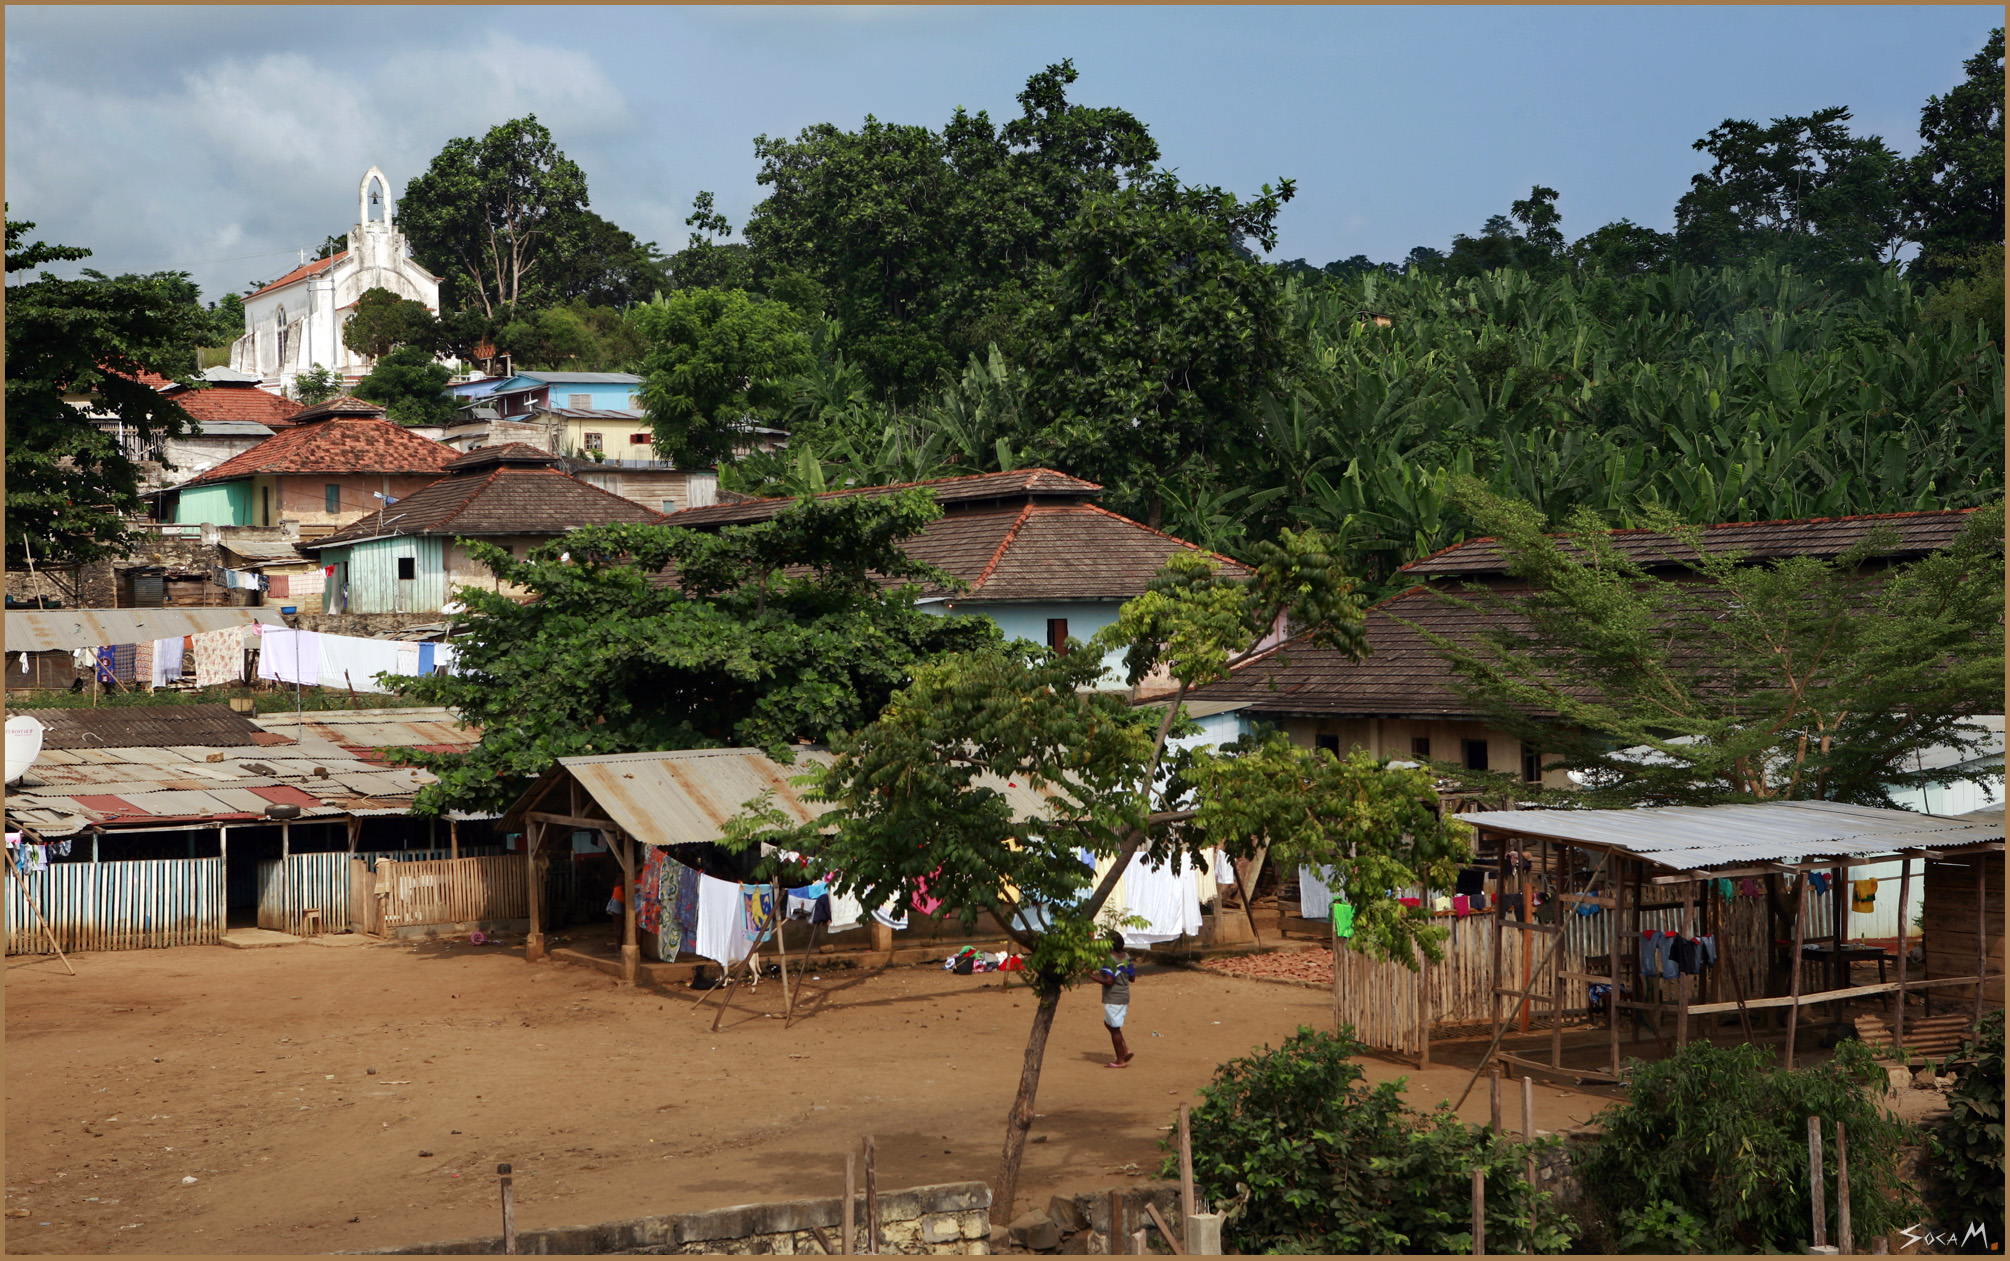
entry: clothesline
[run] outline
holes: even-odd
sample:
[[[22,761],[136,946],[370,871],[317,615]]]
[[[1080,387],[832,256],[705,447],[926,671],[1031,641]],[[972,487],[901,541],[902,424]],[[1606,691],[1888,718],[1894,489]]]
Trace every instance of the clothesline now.
[[[409,676],[456,672],[456,648],[444,643],[376,639],[262,626],[258,678],[307,686],[375,688],[378,673]]]

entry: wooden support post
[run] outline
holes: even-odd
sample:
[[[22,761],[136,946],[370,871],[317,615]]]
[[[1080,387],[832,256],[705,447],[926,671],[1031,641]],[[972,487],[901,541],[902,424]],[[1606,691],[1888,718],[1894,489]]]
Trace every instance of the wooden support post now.
[[[774,906],[774,928],[779,964],[779,975],[785,1004],[785,1027],[793,1006],[784,935],[787,923],[785,912],[786,894],[778,878],[772,885]]]
[[[517,1246],[514,1216],[512,1164],[502,1163],[496,1167],[500,1178],[500,1190],[503,1225],[503,1254],[516,1255]]]
[[[1692,975],[1682,971],[1677,978],[1677,1015],[1676,1044],[1678,1049],[1685,1046],[1688,1040],[1689,1010],[1692,993]],[[1684,940],[1693,939],[1696,914],[1696,896],[1697,882],[1692,880],[1683,884],[1683,925],[1681,935]]]
[[[1610,1071],[1616,1081],[1621,1072],[1621,1053],[1620,1038],[1622,967],[1622,930],[1624,914],[1624,873],[1627,867],[1634,867],[1637,875],[1637,863],[1628,862],[1615,873],[1616,878],[1612,883],[1614,896],[1608,928],[1609,940],[1609,976],[1608,1007]],[[1637,911],[1634,924],[1637,930]]]
[[[1498,902],[1491,908],[1492,914],[1491,977],[1490,1015],[1493,1024],[1500,1027],[1503,1017],[1502,1002],[1505,919],[1502,908]],[[1493,1069],[1497,1096],[1498,1066]],[[1500,843],[1504,848],[1506,843],[1504,838]]]
[[[1833,989],[1848,988],[1850,968],[1844,952],[1849,910],[1849,903],[1846,886],[1847,866],[1837,865],[1830,870],[1831,884],[1830,894],[1832,919],[1830,972]],[[1831,1019],[1840,1021],[1844,1007],[1838,1002],[1830,1007]]]
[[[525,840],[526,880],[528,924],[525,953],[527,962],[535,962],[545,958],[545,943],[541,914],[542,891],[537,860],[542,839],[548,825],[534,820],[527,820]]]
[[[811,958],[815,948],[820,925],[812,922],[802,960],[799,966],[793,996],[788,998],[785,1007],[785,1031],[792,1020],[794,1003],[802,995],[804,983],[809,973]],[[790,992],[785,990],[785,997]]]
[[[624,832],[612,829],[608,836],[622,870],[625,894],[623,901],[621,960],[621,978],[624,985],[635,986],[639,980],[640,951],[637,927],[637,900],[636,841]]]
[[[28,891],[25,880],[14,860],[11,851],[5,851],[7,868],[21,886],[23,896],[47,935],[54,951],[70,975],[74,976],[75,972],[61,948],[53,929],[40,910],[36,901]]]
[[[1535,1137],[1534,1116],[1534,1093],[1532,1077],[1524,1076],[1522,1080],[1522,1131],[1524,1144],[1532,1144]],[[1538,1182],[1538,1171],[1536,1158],[1532,1146],[1525,1160],[1525,1177],[1532,1195],[1536,1192]],[[1532,1220],[1528,1252],[1533,1255],[1536,1251],[1534,1239],[1534,1224]]]
[[[881,1249],[880,1226],[874,1139],[869,1135],[864,1138],[866,1254],[877,1255]]]
[[[1482,1168],[1475,1167],[1471,1172],[1471,1254],[1475,1256],[1485,1256],[1485,1174]]]
[[[1845,1123],[1839,1120],[1836,1125],[1837,1171],[1837,1241],[1841,1254],[1850,1255],[1854,1253],[1849,1183],[1848,1178]]]
[[[845,1193],[842,1209],[843,1255],[853,1255],[856,1247],[856,1224],[855,1220],[857,1157],[855,1152],[847,1151],[845,1165]]]
[[[1126,1252],[1129,1239],[1129,1232],[1126,1217],[1124,1192],[1120,1189],[1112,1189],[1109,1193],[1109,1233],[1110,1255],[1118,1255]]]
[[[1559,916],[1557,947],[1551,951],[1549,960],[1551,1012],[1551,1066],[1558,1069],[1562,1068],[1562,1044],[1564,1012],[1561,945],[1567,936],[1566,922]],[[1564,845],[1559,848],[1559,870],[1570,872],[1574,865],[1571,847]],[[1586,883],[1585,891],[1588,895],[1599,879],[1595,873]],[[1609,862],[1609,855],[1601,861],[1601,868]]]
[[[1902,1055],[1905,1014],[1905,1004],[1909,949],[1908,940],[1912,857],[1908,854],[1901,854],[1902,869],[1898,905],[1898,955],[1896,963],[1896,976],[1898,988],[1894,995],[1894,1009],[1891,1023],[1894,1052]]]
[[[450,858],[457,860],[459,856],[458,835],[458,820],[450,818]]]
[[[1192,1157],[1190,1104],[1182,1103],[1179,1110],[1177,1126],[1180,1172],[1181,1211],[1183,1222],[1197,1215],[1201,1210],[1197,1203]]]
[[[1805,938],[1809,884],[1809,873],[1803,872],[1797,876],[1797,897],[1791,961],[1791,995],[1793,1002],[1789,1005],[1786,1035],[1783,1054],[1785,1068],[1792,1069],[1795,1065],[1795,1044],[1803,976],[1802,955]]]
[[[1167,1243],[1174,1255],[1185,1255],[1186,1251],[1180,1239],[1154,1203],[1147,1199],[1145,1206],[1145,1212]],[[1149,1255],[1149,1249],[1146,1230],[1139,1230],[1136,1236],[1138,1246],[1137,1255]]]
[[[1342,1027],[1342,983],[1341,944],[1337,929],[1337,919],[1329,916],[1329,928],[1332,965],[1332,1003],[1334,1031],[1337,1035]]]
[[[1431,1064],[1431,1040],[1432,1019],[1430,999],[1430,963],[1427,957],[1419,957],[1418,963],[1416,989],[1416,1035],[1419,1047],[1419,1068],[1428,1068]],[[1424,905],[1429,905],[1429,892],[1424,890]]]
[[[1822,1139],[1819,1119],[1811,1115],[1808,1119],[1808,1149],[1812,1226],[1812,1245],[1816,1248],[1826,1247],[1826,1206],[1823,1180]]]
[[[1503,1132],[1502,1102],[1501,1093],[1503,1077],[1500,1065],[1497,1061],[1489,1069],[1490,1097],[1490,1134],[1497,1139]]]
[[[1977,956],[1975,997],[1973,1018],[1978,1026],[1984,1012],[1989,949],[1989,933],[1990,921],[1987,910],[1988,875],[1992,862],[1984,854],[1971,855],[1971,867],[1975,875],[1978,907],[1976,920]],[[2001,859],[1996,857],[1992,863],[2000,867]]]
[[[712,1032],[717,1032],[725,1014],[734,998],[739,984],[739,978],[735,976],[724,983],[722,1001],[715,1015],[715,1019],[710,1027]],[[701,1003],[710,994],[701,995]]]

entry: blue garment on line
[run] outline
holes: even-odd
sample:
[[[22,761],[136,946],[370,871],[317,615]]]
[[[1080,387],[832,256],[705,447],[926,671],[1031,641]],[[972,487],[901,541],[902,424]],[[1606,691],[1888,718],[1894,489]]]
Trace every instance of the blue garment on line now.
[[[1659,976],[1665,979],[1675,979],[1679,974],[1679,968],[1670,949],[1674,939],[1658,930],[1650,930],[1643,933],[1640,953],[1640,971],[1643,976]]]
[[[430,676],[434,670],[436,650],[436,645],[432,642],[420,642],[419,647],[419,667],[418,672],[420,676]]]

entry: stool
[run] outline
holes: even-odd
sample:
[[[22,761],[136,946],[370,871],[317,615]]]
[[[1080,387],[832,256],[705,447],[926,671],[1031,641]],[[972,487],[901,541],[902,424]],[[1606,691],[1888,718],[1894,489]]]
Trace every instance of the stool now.
[[[302,912],[302,927],[301,936],[306,937],[312,937],[320,934],[322,926],[322,913],[320,909],[310,909]]]

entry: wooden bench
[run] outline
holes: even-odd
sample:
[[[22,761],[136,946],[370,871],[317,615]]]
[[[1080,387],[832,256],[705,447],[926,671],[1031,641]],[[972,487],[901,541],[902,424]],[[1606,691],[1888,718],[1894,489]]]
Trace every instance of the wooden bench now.
[[[1907,1018],[1904,1029],[1905,1049],[1913,1055],[1934,1059],[1942,1059],[1955,1053],[1972,1035],[1973,1025],[1972,1014],[1952,1014],[1917,1019]],[[1881,1056],[1894,1057],[1892,1032],[1888,1021],[1876,1014],[1856,1017],[1855,1026],[1860,1038]]]

